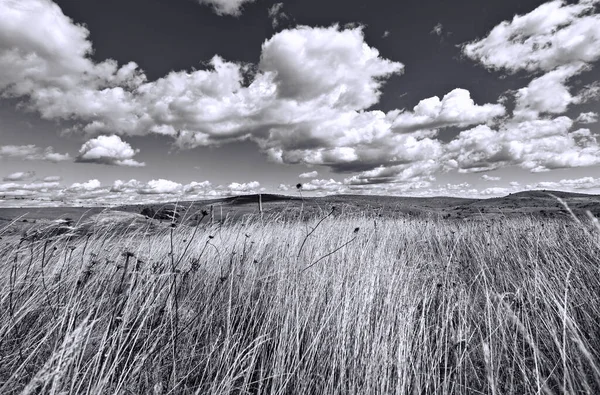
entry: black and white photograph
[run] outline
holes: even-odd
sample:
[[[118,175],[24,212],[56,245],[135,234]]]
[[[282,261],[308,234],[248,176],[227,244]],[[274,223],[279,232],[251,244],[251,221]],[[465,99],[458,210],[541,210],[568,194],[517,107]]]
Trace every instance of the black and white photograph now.
[[[255,395],[600,394],[600,0],[0,0],[0,394]]]

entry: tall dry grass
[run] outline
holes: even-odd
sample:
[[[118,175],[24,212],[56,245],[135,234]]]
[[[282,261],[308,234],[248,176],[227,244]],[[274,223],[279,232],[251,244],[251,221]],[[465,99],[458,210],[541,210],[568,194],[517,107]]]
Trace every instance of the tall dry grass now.
[[[324,219],[316,218],[307,224],[275,218],[226,224],[151,228],[112,222],[97,223],[91,233],[48,237],[43,232],[20,239],[3,238],[0,254],[0,393],[239,394],[517,394],[600,393],[600,246],[597,230],[589,223],[578,224],[569,219],[540,220],[525,216],[515,219],[460,221],[430,219],[397,219],[336,213]]]

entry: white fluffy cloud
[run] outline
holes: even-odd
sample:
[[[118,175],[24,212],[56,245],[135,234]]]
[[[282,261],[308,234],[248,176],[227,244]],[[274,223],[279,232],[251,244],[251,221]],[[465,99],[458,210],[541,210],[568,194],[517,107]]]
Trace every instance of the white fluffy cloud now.
[[[302,173],[297,177],[302,178],[314,178],[318,177],[318,171],[313,171],[309,172]]]
[[[562,179],[558,181],[550,181],[540,182],[533,184],[527,185],[527,189],[547,189],[570,190],[570,191],[577,190],[600,190],[600,178],[588,177],[583,177],[576,179]]]
[[[260,183],[256,181],[252,181],[247,183],[243,183],[233,182],[227,186],[227,192],[230,194],[239,194],[256,193],[260,187]]]
[[[559,168],[589,166],[600,163],[600,150],[596,136],[588,129],[572,130],[574,121],[562,115],[554,119],[550,117],[565,113],[571,105],[583,103],[597,96],[600,89],[594,84],[585,86],[576,93],[569,85],[571,78],[591,69],[591,63],[600,59],[600,16],[597,12],[598,0],[582,0],[576,5],[556,0],[542,5],[527,14],[515,16],[512,20],[500,23],[484,38],[465,45],[462,50],[467,56],[482,63],[485,67],[495,70],[505,70],[511,73],[522,71],[543,74],[532,79],[528,85],[514,92],[515,106],[512,118],[506,119],[496,128],[483,125],[461,132],[458,137],[447,145],[445,154],[449,166],[463,172],[483,171],[509,165],[517,165],[534,172]],[[596,118],[593,113],[584,113],[574,122],[593,123]]]
[[[70,191],[91,191],[96,190],[101,188],[102,186],[99,180],[95,179],[91,179],[86,182],[82,183],[74,183],[67,189]]]
[[[590,63],[600,58],[600,15],[594,13],[598,0],[583,0],[576,4],[567,4],[563,1],[556,0],[543,4],[528,14],[515,16],[512,20],[500,23],[484,38],[465,45],[463,51],[467,56],[480,62],[490,69],[504,69],[510,72],[521,70],[534,71],[550,71],[562,65],[580,62]]]
[[[570,104],[582,102],[580,97],[572,96],[566,83],[568,79],[578,74],[587,67],[582,63],[574,63],[559,67],[539,77],[532,80],[527,87],[519,89],[516,94],[516,107],[514,111],[514,117],[520,119],[536,119],[542,114],[561,114],[565,112]]]
[[[188,194],[205,194],[209,191],[213,184],[209,181],[198,182],[194,181],[184,186],[184,192]]]
[[[583,103],[600,95],[600,87],[596,84],[585,86],[574,94],[568,84],[571,78],[591,69],[591,63],[600,59],[600,16],[597,12],[598,0],[582,0],[577,4],[568,4],[560,0],[555,0],[542,5],[527,14],[515,16],[512,20],[499,23],[485,38],[469,43],[463,47],[463,52],[469,57],[480,62],[490,70],[505,70],[512,73],[522,70],[532,73],[543,72],[544,74],[535,78],[525,87],[518,90],[515,95],[514,119],[519,120],[535,120],[546,114],[564,114],[570,105]]]
[[[7,183],[0,183],[0,199],[13,198],[34,198],[42,196],[50,196],[60,189],[60,184],[57,182],[42,182],[24,183],[11,182]]]
[[[277,97],[299,101],[319,100],[331,107],[346,109],[364,109],[378,102],[382,79],[403,71],[404,66],[400,63],[381,58],[377,49],[370,47],[365,43],[362,28],[341,29],[337,26],[326,28],[316,28],[301,26],[294,29],[285,30],[275,35],[263,44],[259,67],[263,72],[274,73],[274,80],[277,86]]]
[[[395,131],[402,132],[408,132],[423,129],[434,129],[452,126],[466,126],[477,124],[486,123],[505,114],[505,108],[500,104],[492,104],[476,105],[472,99],[468,90],[457,88],[445,95],[441,100],[436,96],[421,100],[414,108],[412,112],[406,112],[400,113],[393,123],[392,127]]]
[[[58,188],[59,184],[55,182],[36,182],[28,184],[15,183],[14,182],[10,183],[0,184],[0,191],[4,192],[12,190],[17,190],[40,191],[44,191],[49,189],[53,189]]]
[[[113,185],[110,190],[112,192],[137,192],[138,189],[144,188],[144,185],[140,182],[134,179],[130,179],[132,180],[126,181],[118,180],[114,181]]]
[[[29,171],[25,172],[16,172],[8,175],[3,178],[4,181],[22,181],[30,179],[34,177],[36,173],[33,171]]]
[[[184,185],[174,181],[163,179],[152,180],[146,183],[133,179],[128,181],[116,180],[109,191],[123,196],[140,195],[154,195],[158,199],[166,200],[173,199],[173,195],[184,196],[189,199],[200,198],[226,196],[257,193],[263,190],[260,186],[259,182],[255,181],[244,183],[234,182],[228,185],[219,185],[215,186],[209,181],[198,182],[194,181]]]
[[[573,124],[572,120],[565,116],[554,119],[543,119],[528,121],[505,123],[498,131],[483,125],[461,132],[457,138],[448,144],[446,154],[446,163],[449,167],[457,169],[462,172],[473,172],[490,170],[509,165],[516,165],[534,172],[543,171],[560,168],[589,166],[600,164],[600,147],[595,136],[588,129],[570,130]]]
[[[62,154],[54,152],[53,146],[43,149],[34,145],[22,145],[18,146],[14,145],[6,145],[4,146],[0,146],[0,158],[5,157],[16,158],[26,160],[38,160],[56,162],[68,161],[72,159],[69,154]]]
[[[127,117],[126,112],[131,109],[126,102],[130,94],[128,88],[145,80],[144,76],[137,72],[135,63],[130,63],[119,68],[115,61],[109,60],[95,64],[89,57],[92,51],[91,43],[88,39],[89,32],[84,26],[74,24],[72,20],[64,15],[59,7],[49,0],[5,0],[0,3],[0,68],[2,72],[0,76],[0,91],[4,96],[15,97],[28,97],[30,106],[38,111],[46,118],[76,118],[91,122],[101,119]]]
[[[177,194],[181,193],[183,188],[182,184],[170,180],[162,179],[155,180],[151,180],[146,184],[137,189],[138,193],[143,194]]]
[[[138,162],[132,158],[140,151],[134,149],[126,142],[122,141],[120,137],[115,134],[110,136],[100,136],[86,142],[81,148],[76,161],[81,162],[106,164],[111,165],[140,167],[146,164]]]
[[[586,124],[590,124],[598,122],[598,113],[594,112],[584,112],[579,115],[575,121],[579,123]]]
[[[256,0],[197,0],[202,4],[210,5],[218,15],[228,15],[237,16],[241,15],[243,6],[246,3],[250,3]]]
[[[303,191],[316,192],[343,193],[348,188],[342,182],[336,181],[333,179],[313,179],[306,183],[302,184]]]
[[[273,160],[285,163],[298,163],[329,166],[335,171],[344,172],[368,171],[380,167],[389,167],[401,165],[405,167],[423,167],[421,162],[440,157],[443,151],[442,143],[434,138],[436,133],[431,131],[406,133],[394,133],[391,128],[396,113],[384,113],[377,110],[367,112],[346,112],[324,118],[321,123],[312,127],[299,128],[293,134],[286,130],[272,132],[266,146]]]

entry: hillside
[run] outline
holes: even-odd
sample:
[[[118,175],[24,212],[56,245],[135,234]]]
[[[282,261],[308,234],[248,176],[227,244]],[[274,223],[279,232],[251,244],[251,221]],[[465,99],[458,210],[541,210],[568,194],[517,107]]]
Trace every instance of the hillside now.
[[[576,215],[584,215],[588,210],[595,216],[600,216],[600,196],[558,191],[525,191],[497,198],[473,199],[450,197],[415,197],[348,195],[337,195],[322,197],[305,197],[270,194],[262,194],[263,217],[299,218],[301,214],[303,219],[325,215],[335,206],[335,216],[354,214],[373,214],[392,218],[430,216],[452,219],[472,219],[491,218],[499,216],[519,216],[525,214],[543,217],[552,217],[569,215],[564,206],[557,198],[562,199]],[[160,204],[129,205],[110,208],[63,207],[55,208],[0,208],[0,229],[16,219],[18,223],[13,227],[13,232],[25,230],[38,221],[47,222],[59,219],[66,219],[73,222],[93,221],[98,214],[106,211],[115,213],[119,212],[140,215],[158,223],[162,222],[169,223],[173,221],[190,225],[194,225],[200,221],[209,222],[236,221],[259,214],[258,195],[245,195],[208,200],[176,202]]]

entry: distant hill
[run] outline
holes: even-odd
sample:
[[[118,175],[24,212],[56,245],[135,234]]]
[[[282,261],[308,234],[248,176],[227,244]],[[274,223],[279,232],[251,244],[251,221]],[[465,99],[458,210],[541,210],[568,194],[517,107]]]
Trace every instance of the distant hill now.
[[[450,197],[417,197],[358,195],[336,195],[321,197],[305,197],[274,194],[261,194],[263,213],[267,218],[274,216],[297,219],[301,212],[304,218],[327,213],[335,205],[337,215],[357,213],[380,215],[388,217],[425,216],[432,215],[450,219],[484,218],[498,216],[513,216],[526,214],[547,217],[555,217],[568,215],[563,205],[555,197],[562,199],[576,214],[581,215],[588,211],[600,218],[600,195],[596,195],[548,190],[535,190],[515,193],[501,197],[482,199],[474,199]],[[238,220],[247,216],[254,216],[259,213],[258,204],[259,196],[255,194],[196,201],[172,202],[157,204],[126,205],[110,209],[116,211],[142,215],[157,221],[171,221],[182,222],[193,225],[201,220],[205,222],[211,221]],[[58,207],[54,208],[0,208],[0,228],[16,218],[24,224],[43,219],[71,218],[76,221],[83,217],[89,218],[101,212],[103,208]]]
[[[581,193],[569,192],[553,190],[533,190],[529,191],[523,191],[507,195],[506,197],[517,197],[540,198],[553,198],[552,195],[558,197],[562,199],[575,198],[587,198],[600,197],[600,195],[587,194]]]
[[[224,203],[235,204],[250,204],[254,203],[256,204],[259,200],[259,195],[255,194],[250,195],[245,195],[230,197],[225,198],[221,199]],[[275,202],[288,201],[299,201],[303,200],[299,197],[275,194],[261,194],[260,198],[263,203]]]

